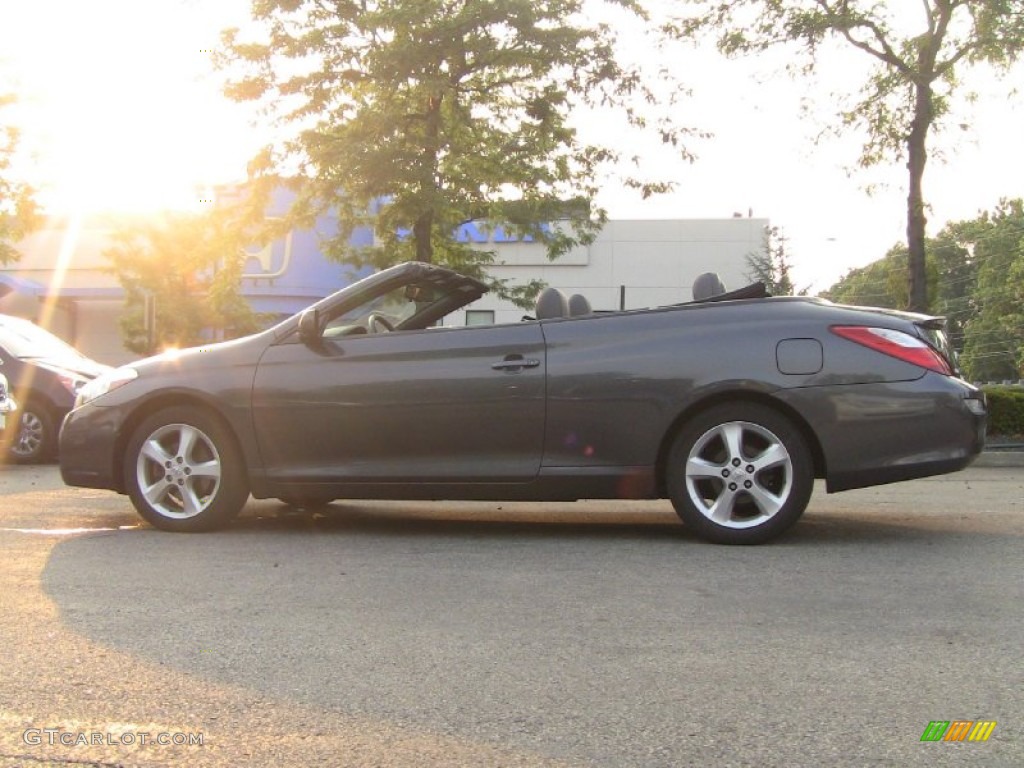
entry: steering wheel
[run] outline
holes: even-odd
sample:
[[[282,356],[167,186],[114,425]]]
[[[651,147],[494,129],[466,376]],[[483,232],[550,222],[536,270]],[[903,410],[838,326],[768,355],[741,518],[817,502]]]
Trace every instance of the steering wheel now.
[[[395,330],[393,323],[379,313],[374,312],[367,315],[367,326],[370,333],[390,332]]]

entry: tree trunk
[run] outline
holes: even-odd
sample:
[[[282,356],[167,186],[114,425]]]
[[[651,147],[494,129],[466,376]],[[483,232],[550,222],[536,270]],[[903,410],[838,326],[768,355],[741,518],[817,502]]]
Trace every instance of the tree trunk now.
[[[417,261],[432,263],[433,252],[432,241],[432,235],[433,211],[426,211],[417,218],[413,227],[413,234],[415,245],[415,257]]]
[[[442,99],[440,95],[433,95],[428,98],[425,119],[425,130],[422,150],[423,162],[423,176],[420,183],[422,198],[426,203],[426,209],[419,215],[414,224],[413,231],[417,261],[432,263],[433,258],[432,230],[434,223],[434,210],[431,203],[437,198],[436,178],[439,152],[440,114]]]
[[[922,188],[922,181],[927,160],[926,138],[933,119],[931,88],[929,84],[917,83],[915,87],[915,104],[914,117],[907,140],[909,179],[907,223],[909,310],[924,313],[928,311],[926,259],[926,226],[925,205]]]

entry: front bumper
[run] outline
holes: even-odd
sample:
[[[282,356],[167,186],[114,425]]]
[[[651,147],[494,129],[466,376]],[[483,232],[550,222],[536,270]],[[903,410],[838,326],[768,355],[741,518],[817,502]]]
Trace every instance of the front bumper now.
[[[59,444],[61,478],[67,485],[112,490],[124,493],[123,482],[117,459],[119,453],[118,440],[123,422],[123,414],[119,407],[99,407],[87,404],[72,411],[65,417],[60,433]]]

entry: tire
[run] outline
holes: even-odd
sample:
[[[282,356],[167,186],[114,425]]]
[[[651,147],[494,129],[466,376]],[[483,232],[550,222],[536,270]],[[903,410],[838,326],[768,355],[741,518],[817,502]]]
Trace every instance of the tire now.
[[[735,403],[714,406],[699,414],[684,426],[675,439],[669,454],[666,470],[667,489],[675,510],[686,526],[706,540],[724,544],[759,544],[777,537],[797,522],[808,504],[813,488],[814,469],[811,454],[802,435],[789,419],[769,407],[753,403]]]
[[[189,406],[179,406],[161,410],[143,421],[130,438],[125,456],[124,469],[125,487],[134,507],[143,518],[156,528],[176,532],[197,532],[211,530],[225,525],[239,513],[249,496],[246,468],[233,436],[220,420],[202,410]]]
[[[34,401],[30,401],[14,412],[15,424],[13,429],[9,428],[12,434],[8,444],[8,453],[13,460],[19,463],[37,463],[53,459],[57,450],[57,435],[56,418],[48,408]]]

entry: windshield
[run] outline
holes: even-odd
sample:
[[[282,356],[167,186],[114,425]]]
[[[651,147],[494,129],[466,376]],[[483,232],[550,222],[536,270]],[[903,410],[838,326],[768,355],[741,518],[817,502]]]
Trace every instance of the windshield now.
[[[350,310],[337,319],[333,324],[341,324],[364,323],[371,314],[376,314],[396,325],[415,314],[416,310],[416,303],[407,296],[407,286],[401,286]]]
[[[385,331],[402,330],[417,330],[428,326],[439,319],[439,313],[431,311],[442,306],[451,297],[451,292],[428,283],[420,282],[400,285],[385,293],[376,296],[332,318],[325,327],[324,336],[328,338],[366,332],[371,333],[379,332],[382,326]]]
[[[32,323],[19,318],[3,317],[0,321],[0,344],[10,355],[20,358],[84,358],[78,351],[57,337]]]

